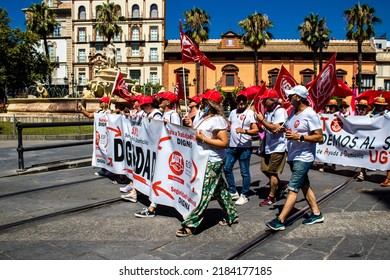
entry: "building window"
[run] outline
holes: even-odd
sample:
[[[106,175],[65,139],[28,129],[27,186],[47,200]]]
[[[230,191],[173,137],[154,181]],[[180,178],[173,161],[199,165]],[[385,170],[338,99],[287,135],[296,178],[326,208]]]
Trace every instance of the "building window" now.
[[[158,41],[158,31],[157,27],[151,27],[150,30],[150,41]]]
[[[55,51],[55,49],[53,45],[49,45],[48,48],[49,54],[49,58],[51,62],[56,62]]]
[[[59,23],[57,23],[54,28],[53,35],[54,37],[58,37],[61,36],[61,24]]]
[[[373,89],[375,85],[374,82],[374,75],[362,75],[361,88],[361,92],[365,92],[364,91]]]
[[[79,32],[78,37],[78,41],[81,42],[86,42],[86,32],[85,28],[81,28],[77,31]]]
[[[116,61],[118,62],[122,62],[121,49],[120,48],[116,48]]]
[[[85,61],[86,63],[86,53],[85,49],[79,49],[79,58],[78,62],[84,63]]]
[[[53,5],[53,0],[47,0],[47,5],[48,7],[52,7]]]
[[[139,70],[130,70],[130,75],[129,75],[131,80],[133,81],[137,81],[140,82],[141,71]]]
[[[87,83],[86,77],[86,73],[84,72],[79,72],[78,77],[78,84],[81,85],[86,85]]]
[[[158,79],[157,72],[150,72],[150,78],[149,82],[153,84],[157,84],[158,83]]]
[[[135,41],[139,41],[139,29],[134,27],[132,30],[132,40]]]
[[[150,51],[150,62],[156,62],[158,61],[158,57],[157,48],[151,48]]]
[[[226,42],[226,46],[234,46],[234,40],[232,39],[227,39]]]
[[[303,75],[303,84],[305,85],[309,83],[311,80],[312,82],[312,75]]]
[[[121,34],[119,33],[120,34],[115,34],[114,37],[114,41],[116,42],[120,42],[121,40]]]
[[[150,18],[157,18],[158,16],[158,8],[156,4],[153,4],[151,5]]]
[[[139,6],[137,5],[133,5],[132,8],[132,18],[139,18],[140,16],[139,10]]]
[[[86,18],[86,10],[84,6],[80,6],[78,10],[78,19],[81,20],[85,20]]]
[[[226,86],[234,86],[234,81],[235,75],[233,74],[226,74]]]
[[[131,47],[131,56],[136,57],[138,57],[140,54],[140,48],[139,44],[133,44]]]
[[[386,91],[390,91],[390,80],[384,80],[384,90]]]
[[[103,35],[101,34],[97,31],[96,32],[96,41],[103,41]]]
[[[96,52],[99,53],[103,53],[103,45],[99,45],[101,44],[95,46],[95,48]]]

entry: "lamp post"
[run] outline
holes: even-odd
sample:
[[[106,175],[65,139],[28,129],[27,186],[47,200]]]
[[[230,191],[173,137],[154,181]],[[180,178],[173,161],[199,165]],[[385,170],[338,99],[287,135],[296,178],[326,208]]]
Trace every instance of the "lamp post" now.
[[[74,94],[74,73],[71,73],[71,93],[73,97]]]
[[[352,90],[356,89],[355,88],[355,76],[353,76],[352,79]]]
[[[268,87],[271,88],[272,88],[272,75],[268,74],[270,75],[268,75],[269,83]]]
[[[193,84],[195,88],[195,95],[197,95],[198,94],[196,81],[198,80],[195,78],[193,80]]]

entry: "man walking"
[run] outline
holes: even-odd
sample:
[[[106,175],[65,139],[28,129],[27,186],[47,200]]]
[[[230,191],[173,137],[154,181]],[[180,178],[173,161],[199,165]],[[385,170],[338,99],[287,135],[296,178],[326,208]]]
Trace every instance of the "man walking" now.
[[[285,203],[279,216],[266,224],[269,228],[276,230],[285,230],[285,221],[293,208],[296,202],[299,190],[302,189],[303,194],[310,207],[312,212],[311,216],[303,221],[303,224],[309,225],[316,223],[323,222],[324,218],[318,207],[314,193],[310,186],[308,172],[314,161],[315,155],[316,143],[321,143],[323,140],[323,136],[320,121],[318,116],[310,106],[307,100],[308,96],[308,91],[304,86],[298,85],[290,90],[286,90],[291,104],[294,108],[288,119],[288,128],[286,128],[285,136],[287,140],[288,160],[292,174],[288,186],[289,192]]]

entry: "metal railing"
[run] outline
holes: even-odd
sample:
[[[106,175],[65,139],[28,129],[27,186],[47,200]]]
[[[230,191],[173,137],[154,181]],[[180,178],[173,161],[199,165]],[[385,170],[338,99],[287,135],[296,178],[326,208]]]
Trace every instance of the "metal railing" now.
[[[37,145],[29,147],[23,147],[23,128],[35,128],[52,127],[75,126],[84,126],[93,125],[93,122],[87,121],[82,121],[80,122],[62,122],[40,123],[24,123],[18,122],[16,125],[18,132],[18,145],[17,149],[18,155],[18,167],[21,171],[25,170],[24,161],[24,152],[56,148],[84,145],[93,143],[93,140],[89,140],[73,142],[57,144],[46,145]]]

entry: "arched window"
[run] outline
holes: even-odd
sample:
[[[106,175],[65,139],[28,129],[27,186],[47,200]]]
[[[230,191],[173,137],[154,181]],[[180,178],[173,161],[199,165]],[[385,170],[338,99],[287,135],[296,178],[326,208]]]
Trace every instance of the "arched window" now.
[[[150,13],[150,18],[157,18],[158,16],[158,6],[156,4],[152,4],[150,10],[151,8]]]
[[[101,10],[96,7],[96,18],[97,20],[100,16],[101,12]]]
[[[223,86],[229,87],[233,87],[238,85],[238,75],[239,69],[236,65],[230,64],[226,64],[222,69],[223,76],[224,80]]]
[[[132,6],[132,18],[139,18],[140,16],[139,10],[139,6],[135,4],[135,5]]]
[[[83,20],[87,19],[86,18],[86,10],[84,6],[80,6],[78,10],[78,19]]]
[[[139,29],[137,27],[133,27],[132,30],[132,40],[134,41],[138,41],[140,40],[139,35]]]

